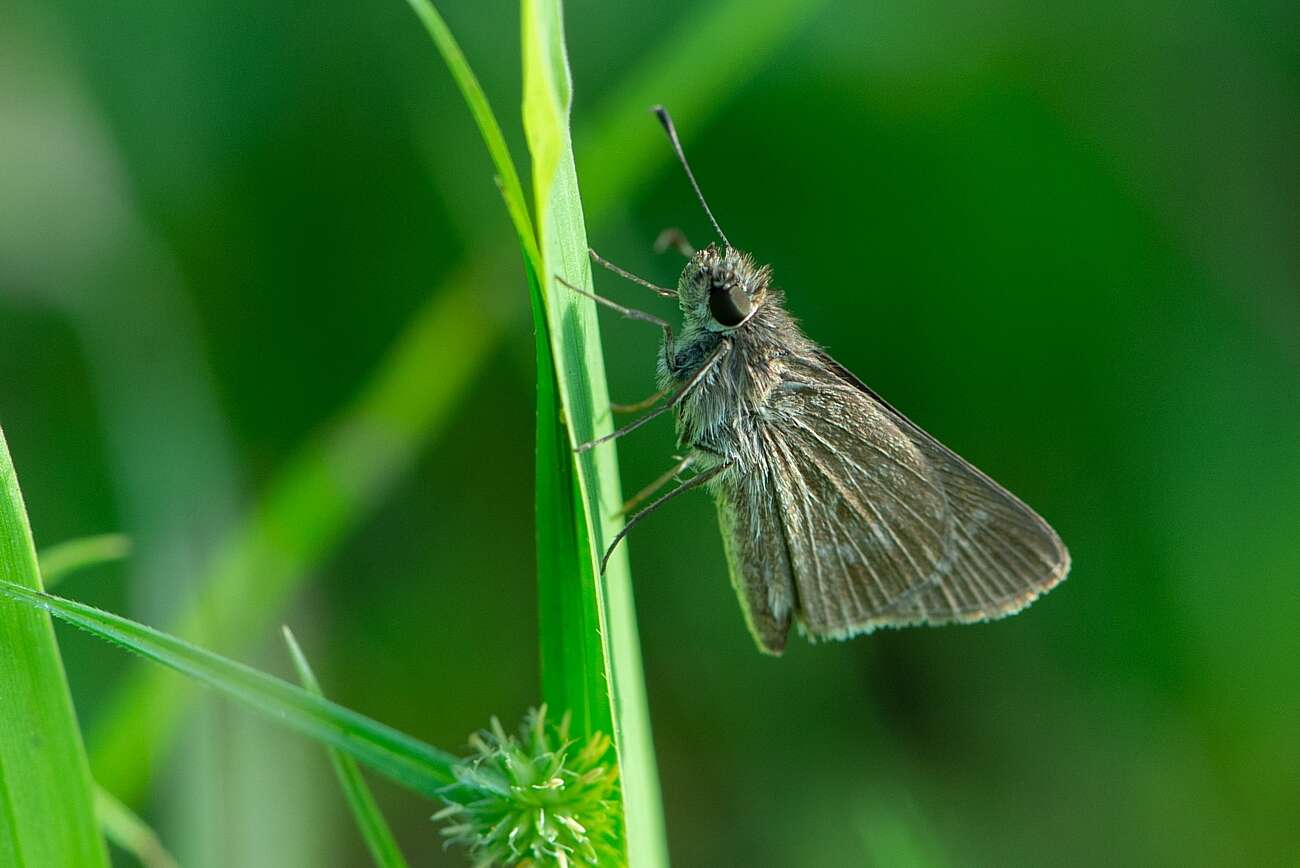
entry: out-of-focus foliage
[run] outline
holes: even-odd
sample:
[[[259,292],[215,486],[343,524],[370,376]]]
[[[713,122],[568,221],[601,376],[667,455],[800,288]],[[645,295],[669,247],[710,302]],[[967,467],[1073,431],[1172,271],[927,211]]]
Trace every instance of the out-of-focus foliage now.
[[[1033,504],[1059,529],[1075,560],[1071,579],[1023,614],[997,625],[893,633],[761,659],[753,650],[728,583],[712,507],[704,496],[680,501],[636,530],[629,545],[671,850],[677,865],[997,864],[1294,864],[1300,853],[1293,808],[1300,771],[1300,593],[1300,219],[1293,147],[1300,131],[1297,14],[1289,4],[868,4],[834,0],[789,32],[743,84],[678,119],[702,186],[730,239],[770,263],[809,332],[901,409]],[[67,577],[60,592],[163,625],[193,591],[159,578],[201,574],[207,553],[305,441],[351,401],[415,313],[449,281],[471,282],[474,334],[499,335],[446,423],[369,519],[327,557],[284,617],[306,640],[332,699],[450,748],[491,714],[513,721],[538,700],[532,504],[534,353],[516,247],[473,124],[405,4],[200,2],[174,5],[15,0],[0,34],[0,410],[39,545],[114,530],[134,540],[132,559]],[[366,859],[320,750],[226,708],[176,746],[141,811],[184,865],[353,865]],[[672,282],[681,260],[649,252],[658,230],[678,224],[700,245],[708,229],[651,116],[624,137],[583,127],[618,98],[693,104],[692,95],[627,90],[663,52],[711,23],[715,3],[568,3],[566,7],[577,168],[597,250],[658,283]],[[520,104],[519,24],[513,4],[447,3],[441,7],[497,108]],[[59,634],[78,712],[90,732],[130,663],[70,631]],[[651,392],[655,330],[612,317],[601,322],[615,401]],[[429,807],[380,782],[376,793],[413,864],[457,865],[428,822]],[[661,419],[620,446],[625,487],[633,491],[671,463],[671,423]],[[714,35],[718,57],[760,32],[781,4],[751,4],[756,17]],[[597,291],[670,317],[672,305],[601,273]],[[605,199],[610,165],[656,159],[629,194]],[[182,768],[204,767],[204,800],[173,799]],[[355,467],[385,456],[370,430],[357,432]],[[522,124],[502,110],[512,151],[524,155]],[[286,669],[269,630],[265,668]],[[714,51],[694,46],[704,78]]]

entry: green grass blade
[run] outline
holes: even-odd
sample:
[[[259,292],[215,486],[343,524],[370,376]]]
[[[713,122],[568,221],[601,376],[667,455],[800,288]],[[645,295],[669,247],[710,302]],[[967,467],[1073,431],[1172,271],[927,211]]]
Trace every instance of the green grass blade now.
[[[359,394],[290,458],[267,486],[256,505],[232,533],[200,585],[208,590],[170,627],[171,632],[223,649],[237,648],[266,631],[305,580],[372,511],[430,441],[434,441],[507,330],[503,321],[481,305],[479,275],[488,270],[481,262],[460,268],[417,314]],[[641,140],[637,125],[646,123],[648,104],[669,99],[686,140],[701,126],[708,110],[738,88],[810,11],[820,7],[825,0],[754,0],[752,17],[743,0],[725,0],[698,13],[651,53],[584,130],[579,127],[580,154],[598,155],[603,142],[618,141],[621,148]],[[141,667],[130,675],[107,706],[90,738],[92,763],[99,780],[129,802],[139,797],[149,776],[152,757],[165,750],[192,690],[155,667]],[[589,196],[588,217],[602,219],[672,154],[665,148],[634,146],[619,159],[584,166],[583,185]],[[566,541],[562,551],[577,534],[571,520],[576,481],[554,487],[549,503],[539,498],[538,537]],[[557,445],[568,440],[559,424],[554,383],[539,383],[539,464],[558,461]],[[707,53],[695,41],[696,22],[709,33],[729,34]],[[568,564],[556,559],[550,564],[557,575],[572,575],[579,558]],[[535,319],[543,317],[539,287],[530,287]],[[706,62],[712,72],[693,83],[689,71]],[[539,358],[551,350],[541,334]],[[646,140],[661,143],[653,126]],[[714,56],[728,59],[730,64],[710,63]]]
[[[108,867],[107,853],[94,815],[92,782],[52,625],[44,614],[7,602],[0,602],[0,865],[28,868],[59,865]],[[23,500],[4,434],[0,429],[0,575],[25,593],[38,594],[41,588],[38,564]]]
[[[406,868],[407,863],[393,835],[355,761],[338,750],[330,748],[328,754],[355,819],[376,865],[386,868]],[[287,625],[282,631],[302,686],[314,696],[324,696],[310,665]]]
[[[849,812],[854,816],[867,865],[892,868],[946,868],[951,862],[939,845],[940,838],[930,828],[914,802],[903,793],[891,793],[889,798],[864,799]]]
[[[629,862],[638,866],[667,864],[667,851],[629,571],[623,550],[616,552],[603,576],[598,573],[599,558],[619,527],[611,518],[622,504],[616,454],[612,443],[577,456],[572,447],[612,429],[595,304],[555,282],[555,274],[589,290],[591,285],[587,240],[569,132],[571,88],[559,0],[523,0],[525,129],[533,159],[533,178],[551,346],[561,400],[569,426],[550,468],[539,468],[539,492],[548,471],[557,489],[573,477],[575,537],[572,542],[579,569],[566,575],[543,572],[538,581],[542,599],[543,691],[546,701],[559,708],[588,707],[588,727],[612,732],[619,759]],[[585,649],[572,650],[575,641],[585,641]]]
[[[117,615],[5,581],[0,581],[0,596],[46,612],[96,636],[177,671],[236,700],[282,724],[348,753],[407,788],[431,797],[452,780],[451,768],[456,758],[399,731],[308,692],[282,680]]]
[[[535,235],[516,167],[511,157],[499,124],[476,77],[446,24],[430,0],[407,0],[422,22],[448,67],[478,127],[497,173],[499,185],[510,217],[519,237],[525,258],[535,271],[540,260]]]
[[[539,290],[533,307],[537,334],[538,408],[536,487],[538,534],[539,623],[543,697],[550,707],[570,712],[576,733],[602,732],[615,736],[608,686],[609,667],[603,641],[601,590],[594,578],[591,536],[582,484],[577,472],[571,435],[562,422],[575,398],[565,393],[563,347],[556,337],[565,326],[564,312]],[[551,72],[538,75],[534,70],[551,64],[549,36],[544,30],[552,23],[527,3],[523,7],[525,127],[533,160],[535,196],[539,215],[549,221],[548,206],[538,183],[538,171],[551,179],[568,146],[548,136],[534,136],[533,127],[550,121],[534,121],[532,114],[555,102],[546,90]],[[564,70],[564,101],[568,101],[567,65]],[[549,257],[543,253],[546,269],[555,268]]]
[[[165,848],[156,832],[128,807],[102,786],[95,785],[93,796],[94,810],[101,830],[110,843],[132,856],[145,868],[178,868],[176,860]],[[123,534],[102,534],[72,539],[52,545],[38,552],[38,562],[44,589],[51,589],[74,572],[127,557],[131,549],[131,540]]]
[[[178,868],[176,860],[165,848],[156,832],[128,807],[102,786],[95,785],[93,796],[94,810],[101,830],[108,841],[132,856],[145,868]],[[123,534],[103,534],[66,540],[38,552],[38,561],[44,588],[48,590],[76,571],[127,557],[131,549],[130,539]]]
[[[176,860],[164,847],[156,833],[125,805],[101,787],[96,789],[94,804],[101,827],[111,842],[134,857],[145,868],[179,868]]]
[[[541,299],[539,284],[534,279],[533,305],[535,322],[538,381],[535,482],[535,510],[539,601],[539,649],[544,702],[570,713],[575,732],[587,735],[596,732],[614,733],[606,685],[606,664],[601,639],[600,607],[596,599],[596,586],[592,576],[580,495],[567,429],[561,423],[561,406],[556,383],[547,312]]]
[[[559,423],[560,400],[557,392],[542,281],[542,260],[516,169],[507,149],[498,123],[476,79],[447,26],[429,0],[408,0],[423,22],[448,65],[478,125],[498,175],[498,184],[522,247],[531,308],[535,326],[535,352],[538,381],[536,519],[537,523],[538,567],[543,587],[578,574],[584,560],[573,544],[584,536],[578,530],[577,485],[568,451],[566,435]],[[568,671],[580,671],[603,684],[604,671],[599,644],[591,640],[599,633],[599,624],[591,621],[576,629],[571,614],[592,615],[597,609],[586,600],[559,609],[542,605],[542,622],[547,624],[549,616],[563,620],[563,630],[556,625],[551,632],[573,637],[564,647],[575,662]],[[588,733],[594,729],[611,730],[603,686],[598,697],[583,689],[566,695],[567,702],[556,706],[572,713],[579,732]],[[566,584],[563,592],[581,595],[590,590],[590,584],[578,585]]]
[[[127,536],[120,534],[104,534],[68,540],[43,549],[37,555],[43,586],[47,589],[51,588],[75,571],[108,562],[124,559],[130,554],[131,542]]]
[[[548,313],[543,295],[542,260],[518,176],[497,121],[475,77],[441,16],[429,0],[409,0],[449,67],[475,119],[498,174],[498,184],[522,246],[534,320],[538,377],[537,484],[537,528],[540,572],[547,577],[571,577],[583,568],[584,559],[574,543],[587,537],[578,530],[582,521],[576,503],[578,483],[573,474],[567,435],[558,423],[560,402],[552,372],[556,371],[547,323]],[[604,691],[605,669],[599,644],[591,640],[599,634],[599,624],[593,619],[577,630],[571,618],[564,618],[565,629],[551,631],[577,637],[573,655],[585,681],[601,684],[598,695],[584,689],[569,695],[570,702],[559,706],[573,714],[579,731],[611,730]],[[592,616],[598,609],[588,600],[566,608],[563,613]]]

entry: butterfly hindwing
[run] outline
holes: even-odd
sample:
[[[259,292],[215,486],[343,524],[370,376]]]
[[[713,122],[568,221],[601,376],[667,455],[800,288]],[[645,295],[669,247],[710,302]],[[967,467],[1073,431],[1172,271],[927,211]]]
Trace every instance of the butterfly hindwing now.
[[[760,649],[767,653],[780,654],[783,650],[794,615],[795,601],[794,578],[783,536],[772,531],[780,526],[779,503],[769,495],[775,482],[766,474],[761,472],[736,478],[715,490],[720,524],[732,580],[748,627]]]

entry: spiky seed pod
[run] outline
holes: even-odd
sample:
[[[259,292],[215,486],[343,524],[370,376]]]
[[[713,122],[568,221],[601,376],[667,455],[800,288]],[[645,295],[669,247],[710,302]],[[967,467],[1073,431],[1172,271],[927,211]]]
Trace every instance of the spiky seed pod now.
[[[448,806],[433,817],[446,824],[441,830],[448,843],[466,846],[476,868],[491,866],[618,866],[624,861],[617,842],[621,839],[621,817],[616,763],[608,736],[599,732],[584,740],[571,739],[567,712],[558,724],[548,722],[545,705],[526,714],[517,736],[507,733],[494,716],[488,729],[475,733],[468,742],[475,753],[455,768],[456,781],[441,793]]]

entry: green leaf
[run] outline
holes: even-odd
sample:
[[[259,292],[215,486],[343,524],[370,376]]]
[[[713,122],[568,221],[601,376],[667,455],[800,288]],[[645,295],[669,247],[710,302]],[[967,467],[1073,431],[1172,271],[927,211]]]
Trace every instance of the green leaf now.
[[[535,210],[538,217],[546,318],[537,325],[547,327],[567,430],[553,442],[542,439],[547,407],[539,405],[538,514],[568,491],[575,537],[570,539],[577,570],[562,539],[548,540],[555,548],[539,547],[544,699],[554,708],[571,709],[579,732],[611,731],[619,758],[629,862],[639,866],[667,864],[667,852],[628,565],[623,549],[615,553],[602,577],[598,561],[620,525],[614,518],[622,503],[616,454],[612,443],[578,455],[573,448],[612,429],[595,304],[557,283],[556,276],[591,290],[588,248],[569,131],[571,88],[559,0],[523,0],[525,130],[532,156]]]
[[[156,833],[125,805],[101,787],[95,791],[95,810],[101,826],[109,840],[123,850],[136,858],[143,868],[178,868],[177,862],[163,846]]]
[[[380,809],[355,762],[337,749],[328,749],[329,757],[356,821],[376,865],[386,868],[406,868],[407,863]],[[283,635],[303,687],[313,695],[322,696],[321,688],[304,654],[289,628],[284,626]]]
[[[73,572],[93,566],[127,557],[131,549],[130,538],[121,534],[104,534],[67,540],[39,551],[38,559],[41,576],[45,589],[52,588]]]
[[[408,0],[409,4],[421,20],[450,71],[477,125],[498,175],[498,183],[510,217],[518,235],[526,262],[532,270],[536,271],[540,262],[536,240],[519,177],[498,122],[477,79],[448,27],[430,0]]]
[[[178,868],[175,859],[164,847],[155,831],[127,806],[102,786],[95,785],[93,796],[94,811],[102,832],[110,842],[131,855],[145,868]],[[42,581],[46,589],[53,587],[73,572],[127,557],[131,549],[130,539],[123,534],[103,534],[68,540],[38,551],[38,562]]]
[[[564,418],[589,431],[592,399],[589,384],[574,384],[568,374],[574,367],[574,347],[560,336],[581,318],[581,308],[567,309],[567,299],[548,291],[537,299],[536,317],[538,386],[539,390],[536,477],[541,658],[543,698],[553,708],[569,712],[577,733],[615,732],[608,688],[608,659],[604,641],[602,589],[595,579],[593,538],[584,488],[573,450],[575,443]],[[547,92],[552,60],[545,30],[550,24],[527,2],[523,9],[524,34],[525,128],[533,158],[534,187],[538,213],[548,223],[552,217],[540,178],[554,178],[560,162],[568,152],[567,139],[534,133],[554,129],[554,119],[538,118],[555,101]],[[550,285],[557,258],[544,253],[544,285]],[[568,84],[566,65],[562,85],[567,106]],[[595,354],[596,368],[603,373],[599,353]],[[580,296],[561,288],[560,292],[583,301]],[[541,77],[535,71],[541,66],[548,70]],[[579,254],[586,261],[585,246]]]
[[[286,682],[156,630],[109,612],[0,580],[0,596],[47,612],[96,636],[177,671],[232,698],[282,724],[347,753],[404,786],[431,797],[453,780],[451,769],[456,758],[403,733]],[[53,862],[41,864],[82,864]]]
[[[865,857],[864,863],[874,866],[907,866],[911,868],[945,868],[951,863],[939,844],[942,839],[928,824],[915,802],[906,793],[896,790],[876,796],[860,799],[857,804],[845,806],[848,819],[854,820]]]
[[[107,852],[94,815],[92,781],[52,627],[46,615],[0,600],[0,865],[30,868],[49,866],[108,866]],[[3,431],[0,429],[0,576],[24,594],[39,595],[41,586],[36,555],[23,501]]]

